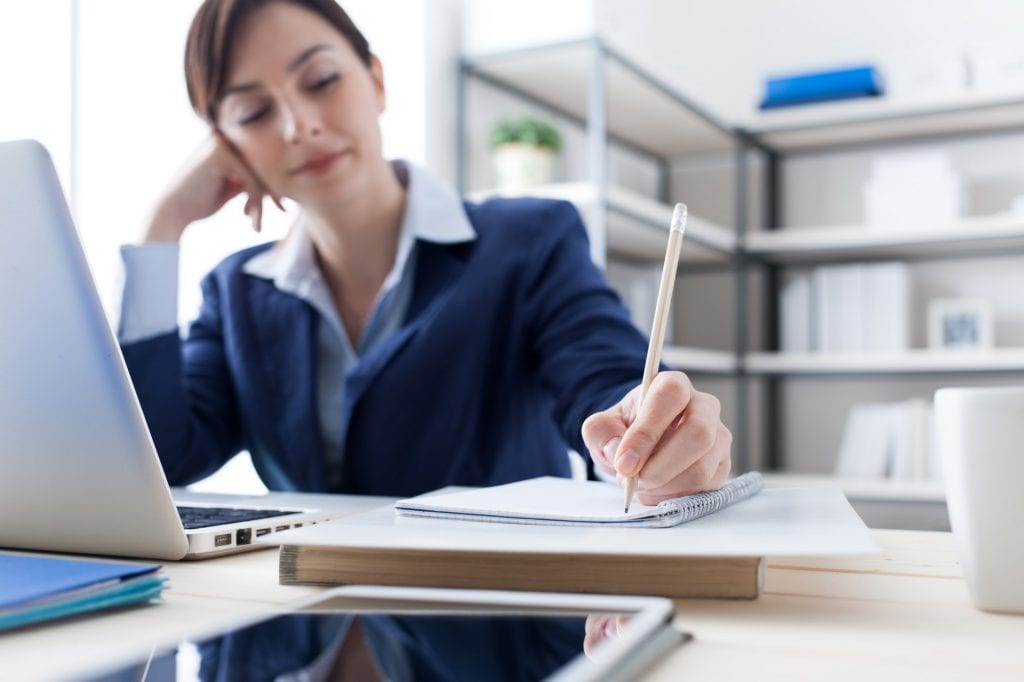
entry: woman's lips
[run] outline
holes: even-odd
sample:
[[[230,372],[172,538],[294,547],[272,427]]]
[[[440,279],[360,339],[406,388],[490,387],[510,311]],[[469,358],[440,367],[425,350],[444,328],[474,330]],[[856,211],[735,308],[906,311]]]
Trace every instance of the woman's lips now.
[[[307,175],[319,175],[327,172],[345,155],[345,151],[339,151],[318,155],[307,161],[293,171],[294,175],[306,174]]]

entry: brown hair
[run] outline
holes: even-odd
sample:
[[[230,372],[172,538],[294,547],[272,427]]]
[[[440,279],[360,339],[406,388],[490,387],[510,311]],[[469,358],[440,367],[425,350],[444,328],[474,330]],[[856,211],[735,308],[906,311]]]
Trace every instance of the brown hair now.
[[[238,29],[243,20],[259,9],[274,2],[286,2],[312,11],[336,28],[348,41],[358,56],[367,66],[371,66],[372,56],[368,42],[343,9],[333,0],[205,0],[194,17],[188,34],[185,53],[185,76],[189,98],[195,112],[213,126],[216,122],[217,110],[225,89],[228,63]]]

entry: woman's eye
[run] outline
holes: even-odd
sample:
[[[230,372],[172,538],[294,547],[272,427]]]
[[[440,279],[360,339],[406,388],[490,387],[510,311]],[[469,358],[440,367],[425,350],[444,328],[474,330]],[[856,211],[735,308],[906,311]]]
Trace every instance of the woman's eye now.
[[[241,125],[248,125],[256,122],[263,118],[267,114],[269,110],[267,107],[263,107],[241,117],[238,122]]]
[[[311,84],[310,89],[314,91],[319,91],[325,89],[338,80],[340,76],[337,74],[332,74],[316,80]]]

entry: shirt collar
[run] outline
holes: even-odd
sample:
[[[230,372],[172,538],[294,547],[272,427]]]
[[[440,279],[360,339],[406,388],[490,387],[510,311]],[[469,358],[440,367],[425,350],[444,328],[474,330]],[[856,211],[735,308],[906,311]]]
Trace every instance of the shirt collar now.
[[[392,161],[396,174],[407,190],[405,213],[400,228],[398,244],[394,266],[383,283],[382,293],[399,283],[416,240],[445,244],[474,241],[476,234],[465,213],[464,206],[456,193],[425,170],[403,160]],[[309,299],[312,286],[322,281],[311,238],[301,217],[287,237],[275,247],[261,252],[246,262],[243,269],[248,274],[273,281],[277,288]]]

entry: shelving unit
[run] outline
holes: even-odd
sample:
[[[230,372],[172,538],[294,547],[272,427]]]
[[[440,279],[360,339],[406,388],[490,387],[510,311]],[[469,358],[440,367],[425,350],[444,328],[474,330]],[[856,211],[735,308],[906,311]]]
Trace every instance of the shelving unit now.
[[[467,149],[468,83],[473,80],[540,109],[548,114],[587,131],[588,174],[584,180],[531,187],[528,194],[572,201],[588,221],[588,229],[599,260],[604,258],[658,264],[663,260],[673,208],[669,196],[669,160],[691,154],[726,151],[739,155],[743,147],[735,129],[712,116],[672,83],[671,74],[661,73],[656,65],[638,63],[603,36],[462,58],[459,71],[457,175],[460,189],[474,200],[496,194],[493,190],[468,191],[466,164]],[[681,254],[681,269],[711,267],[735,272],[744,225],[724,227],[691,212],[687,222],[686,245]],[[745,378],[740,368],[745,332],[737,338],[738,351],[670,346],[663,349],[665,363],[688,372],[737,379],[740,396],[745,390]],[[608,151],[612,144],[651,161],[660,174],[656,196],[648,196],[608,182]],[[737,435],[736,448],[741,469],[745,451],[742,433]],[[746,398],[738,404],[739,423],[746,422]],[[737,300],[736,319],[746,319],[738,312],[746,307],[746,300]]]
[[[854,374],[859,375],[903,375],[1011,372],[1024,372],[1024,348],[1000,348],[987,351],[941,351],[917,349],[899,353],[826,353],[822,352],[806,353],[748,353],[743,359],[745,369],[752,375],[824,375],[837,376]]]
[[[681,271],[710,265],[736,274],[734,351],[669,346],[664,352],[665,363],[687,371],[734,379],[737,387],[736,444],[737,470],[747,469],[752,378],[764,387],[761,422],[768,446],[763,466],[771,470],[785,468],[785,444],[776,425],[785,406],[780,388],[786,380],[813,377],[936,377],[1024,373],[1024,348],[1003,348],[988,352],[942,352],[915,350],[897,353],[780,353],[777,302],[783,269],[832,262],[891,259],[928,260],[1024,253],[1024,217],[1007,214],[965,218],[957,223],[931,229],[877,229],[856,225],[789,228],[784,225],[781,204],[782,167],[789,158],[832,153],[852,147],[879,148],[921,141],[940,141],[1024,131],[1024,95],[969,95],[950,101],[888,102],[884,100],[854,101],[765,112],[737,125],[718,120],[673,83],[672,74],[630,58],[627,51],[599,37],[465,58],[460,62],[457,170],[460,187],[466,191],[467,83],[476,80],[587,131],[588,174],[584,180],[531,188],[529,194],[567,199],[579,207],[606,257],[631,261],[661,262],[670,216],[669,161],[691,154],[728,153],[735,157],[736,223],[726,227],[690,214]],[[654,162],[661,176],[656,196],[648,196],[608,183],[608,146],[617,145]],[[764,231],[748,232],[751,159],[758,154],[765,162]],[[750,319],[755,306],[763,306],[769,332],[766,348],[751,349]],[[766,284],[763,302],[748,299],[748,279],[754,270],[764,271]],[[890,486],[898,497],[908,500],[907,483]],[[478,199],[493,192],[480,190],[470,195]],[[932,497],[934,484],[922,482]]]
[[[945,227],[926,229],[901,230],[897,227],[890,229],[860,226],[826,226],[810,228],[791,228],[766,232],[754,232],[747,235],[745,246],[751,256],[765,262],[782,263],[820,262],[826,260],[912,259],[956,256],[960,257],[1004,253],[1008,250],[1024,251],[1024,216],[995,215],[965,219],[956,224]]]
[[[882,100],[851,101],[760,113],[743,128],[755,151],[765,156],[768,203],[764,212],[768,230],[748,233],[741,247],[746,250],[753,264],[767,271],[766,303],[769,320],[778,320],[777,301],[783,268],[836,262],[878,260],[928,261],[1024,254],[1024,217],[1010,214],[969,217],[950,225],[923,230],[897,227],[885,229],[857,225],[786,228],[780,205],[782,167],[788,159],[860,149],[881,149],[922,142],[935,143],[1024,132],[1024,94],[969,94],[953,99],[899,103]],[[776,324],[766,352],[749,353],[742,359],[746,372],[763,378],[767,391],[765,423],[777,424],[786,407],[781,387],[783,381],[809,377],[858,378],[868,376],[880,379],[923,378],[948,379],[969,375],[975,380],[1024,372],[1024,348],[999,348],[988,351],[951,352],[917,349],[896,353],[779,353],[781,331]],[[785,466],[783,433],[769,429],[768,468],[777,469]]]
[[[673,208],[669,205],[624,188],[609,185],[604,200],[607,213],[606,243],[609,256],[619,256],[635,260],[659,261],[663,258]],[[690,216],[687,221],[686,235],[687,247],[680,253],[680,261],[685,264],[729,264],[737,251],[737,240],[734,232],[697,216]],[[596,207],[601,198],[593,183],[581,181],[532,186],[527,193],[531,196],[562,199],[573,203],[584,214]],[[470,199],[481,200],[497,193],[492,191],[469,193]]]
[[[804,107],[796,107],[760,112],[740,126],[755,135],[761,143],[772,149],[795,153],[860,144],[894,143],[933,137],[938,139],[967,134],[998,134],[1010,131],[1019,131],[1024,120],[1024,93],[965,93],[955,98],[926,98],[903,102],[880,99],[849,100]]]

